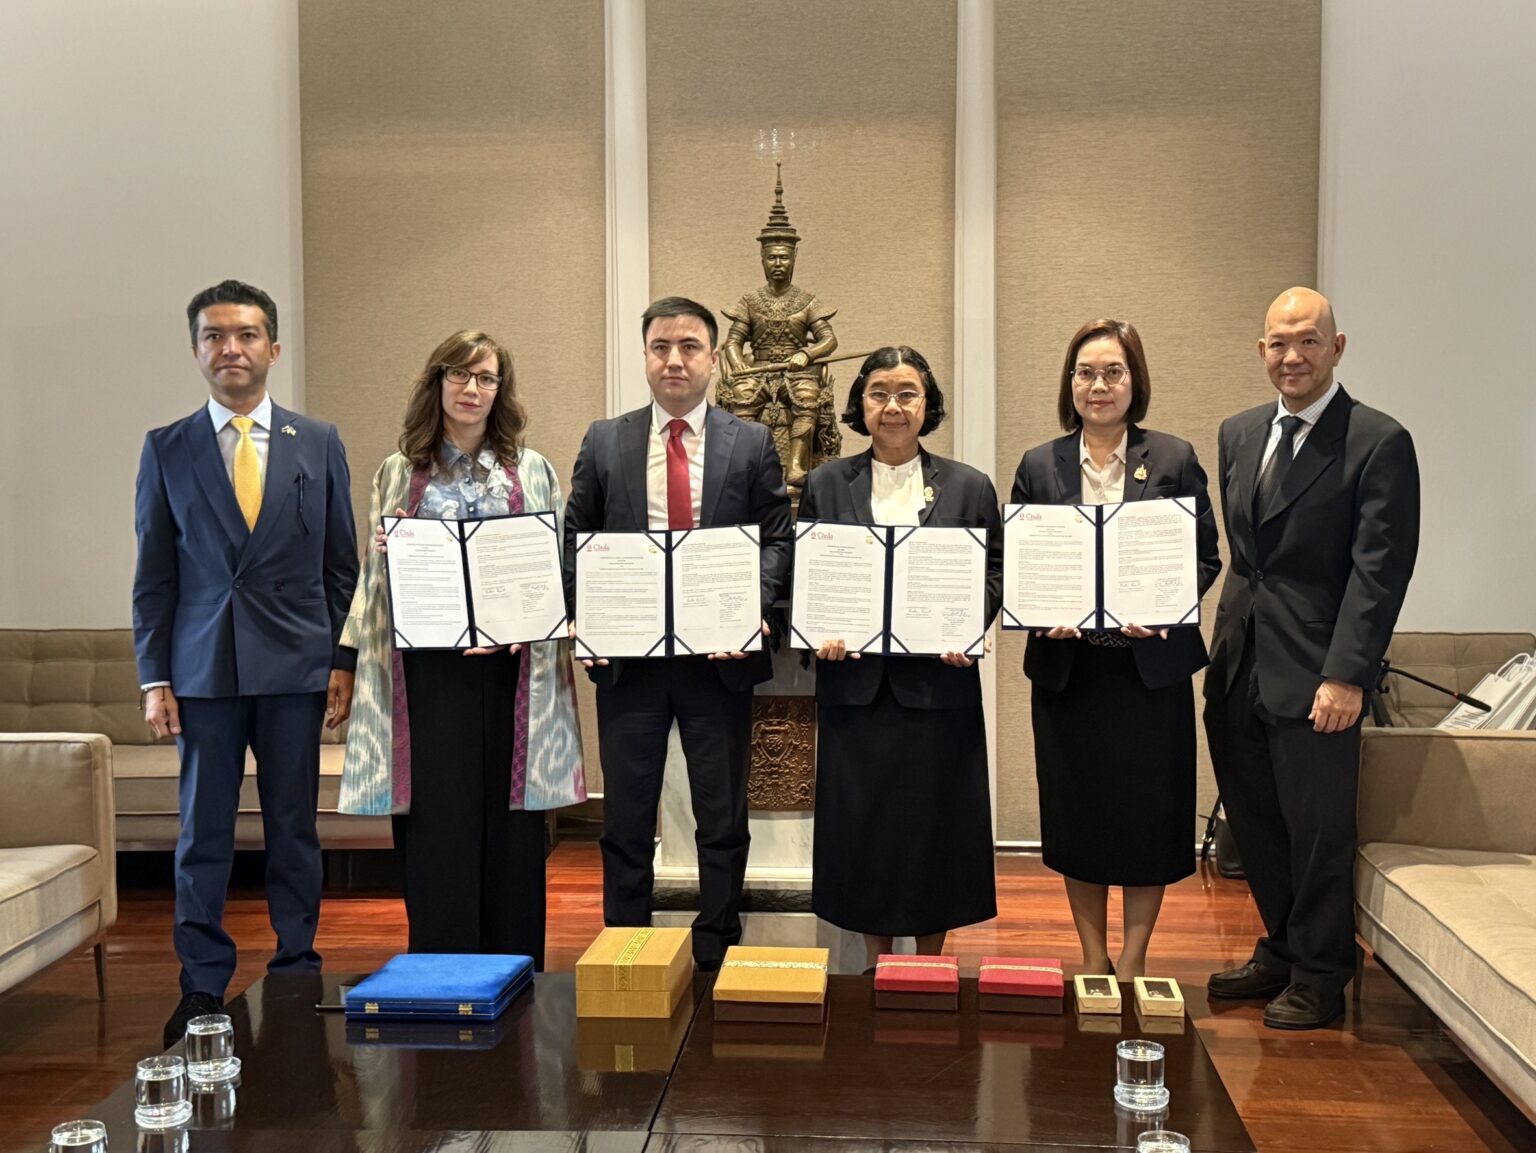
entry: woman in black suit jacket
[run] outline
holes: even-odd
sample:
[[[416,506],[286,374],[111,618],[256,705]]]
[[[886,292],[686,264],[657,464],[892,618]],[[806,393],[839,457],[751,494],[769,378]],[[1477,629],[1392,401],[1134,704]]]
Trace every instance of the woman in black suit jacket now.
[[[1194,872],[1195,728],[1192,676],[1209,662],[1199,628],[1188,626],[1150,630],[1131,623],[1115,633],[1060,627],[1029,636],[1023,669],[1032,682],[1032,711],[1045,864],[1062,874],[1088,973],[1115,972],[1125,980],[1142,974],[1164,887]],[[1150,400],[1150,381],[1140,337],[1130,323],[1106,319],[1084,325],[1068,345],[1058,399],[1058,418],[1067,435],[1026,451],[1016,474],[1010,503],[1089,504],[1188,496],[1196,501],[1199,587],[1203,596],[1220,571],[1216,528],[1203,471],[1190,443],[1140,426]],[[1124,938],[1117,968],[1110,964],[1107,935],[1108,886],[1124,886]]]
[[[882,657],[848,652],[846,639],[824,643],[817,655],[818,735],[813,910],[826,921],[864,935],[871,965],[900,936],[914,936],[919,953],[939,954],[949,929],[993,918],[996,912],[989,784],[980,679],[974,660],[957,651],[934,657]],[[841,420],[873,443],[863,454],[825,463],[810,473],[799,505],[799,519],[851,523],[985,528],[988,542],[987,593],[988,623],[1001,601],[1001,530],[996,493],[990,478],[970,467],[921,450],[918,439],[938,426],[945,416],[943,395],[925,358],[909,347],[880,348],[863,362]]]

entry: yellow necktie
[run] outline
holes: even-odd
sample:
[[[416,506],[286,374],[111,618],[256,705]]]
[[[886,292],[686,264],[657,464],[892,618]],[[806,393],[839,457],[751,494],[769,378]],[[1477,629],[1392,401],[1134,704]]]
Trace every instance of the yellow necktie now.
[[[253,531],[258,518],[261,502],[261,482],[259,457],[250,433],[255,421],[249,416],[235,416],[231,421],[239,433],[239,440],[235,449],[233,465],[233,484],[236,498],[248,528]]]

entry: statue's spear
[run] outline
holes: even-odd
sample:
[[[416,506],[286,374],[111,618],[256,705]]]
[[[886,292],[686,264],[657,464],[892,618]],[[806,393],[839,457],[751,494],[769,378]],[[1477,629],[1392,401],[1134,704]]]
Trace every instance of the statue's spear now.
[[[870,355],[869,351],[859,353],[852,353],[810,361],[804,369],[793,369],[788,362],[782,362],[757,365],[733,372],[731,376],[744,376],[795,371],[806,371],[821,365],[856,359],[863,359]]]

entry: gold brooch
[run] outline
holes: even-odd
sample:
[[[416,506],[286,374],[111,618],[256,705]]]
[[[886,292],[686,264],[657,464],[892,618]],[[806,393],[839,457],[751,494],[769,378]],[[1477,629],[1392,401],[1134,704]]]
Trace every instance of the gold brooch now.
[[[926,504],[932,504],[935,498],[934,489],[930,486],[926,486],[924,490],[924,498]]]
[[[290,436],[296,436],[296,431],[292,425],[283,425],[280,431],[285,435]]]
[[[1143,482],[1147,480],[1148,474],[1147,470],[1144,464],[1139,466],[1133,475],[1135,480],[1139,482]]]

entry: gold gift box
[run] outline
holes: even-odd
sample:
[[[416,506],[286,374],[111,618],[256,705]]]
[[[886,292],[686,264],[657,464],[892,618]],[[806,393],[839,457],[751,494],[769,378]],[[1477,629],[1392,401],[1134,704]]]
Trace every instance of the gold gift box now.
[[[577,1062],[579,1070],[595,1072],[626,1072],[669,1071],[675,1062],[693,1015],[690,1006],[682,1006],[670,1018],[589,1018],[577,1020]]]
[[[1138,1012],[1146,1017],[1183,1017],[1186,1007],[1177,980],[1170,978],[1137,976],[1134,980],[1135,999]]]
[[[822,1005],[825,1001],[829,953],[827,948],[786,948],[731,946],[727,951],[714,985],[713,997],[716,1002],[725,1001],[768,1004]]]
[[[1121,1014],[1122,1000],[1119,984],[1113,975],[1078,974],[1073,979],[1073,983],[1077,1012],[1084,1014]]]
[[[576,965],[576,999],[577,1017],[636,1018],[670,1018],[690,990],[693,974],[691,930],[682,928],[605,928]]]

